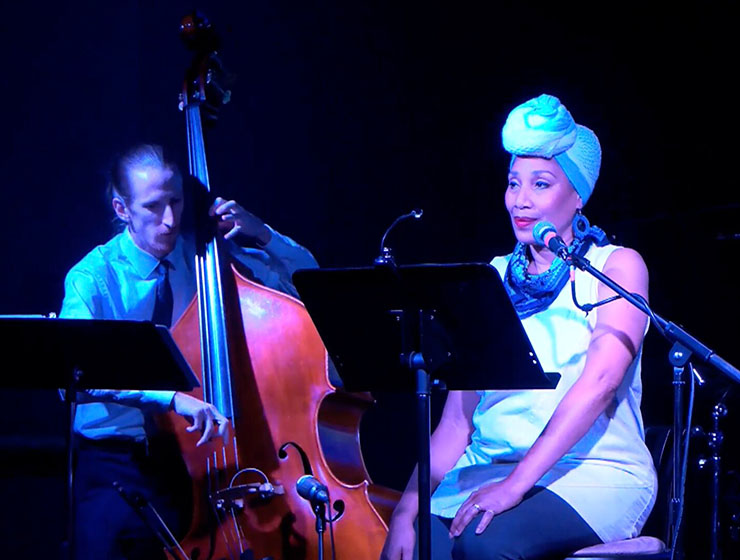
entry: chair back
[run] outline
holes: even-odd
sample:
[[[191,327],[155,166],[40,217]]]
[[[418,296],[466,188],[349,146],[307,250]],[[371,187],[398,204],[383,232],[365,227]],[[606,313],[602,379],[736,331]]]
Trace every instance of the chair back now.
[[[645,433],[645,443],[652,456],[658,478],[658,493],[654,507],[643,529],[641,534],[657,537],[668,545],[670,544],[669,521],[670,502],[673,479],[673,446],[671,426],[663,425],[647,426]]]
[[[602,560],[612,559],[627,560],[668,560],[671,555],[670,550],[666,550],[666,545],[670,547],[669,530],[669,519],[670,501],[673,475],[672,440],[672,427],[658,425],[646,427],[645,436],[645,443],[652,456],[658,479],[658,492],[654,507],[639,537],[585,548],[575,552],[564,560],[577,560],[581,559]]]

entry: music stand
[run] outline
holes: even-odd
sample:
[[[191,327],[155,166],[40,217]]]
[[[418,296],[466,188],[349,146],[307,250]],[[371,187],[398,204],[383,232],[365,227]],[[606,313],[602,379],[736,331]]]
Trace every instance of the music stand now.
[[[514,390],[555,388],[560,374],[544,372],[503,286],[498,272],[488,264],[442,264],[359,268],[298,270],[293,276],[294,283],[348,391],[416,391],[417,411],[419,506],[419,559],[426,560],[430,557],[430,397],[432,383],[453,390]]]
[[[86,389],[190,391],[200,383],[175,344],[167,328],[150,322],[129,321],[16,317],[12,318],[0,318],[0,340],[19,357],[29,375],[3,377],[2,387],[18,389],[65,389],[65,402],[68,408],[67,463],[67,481],[68,539],[70,556],[74,558],[75,523],[74,506],[74,418],[77,401],[77,391]]]

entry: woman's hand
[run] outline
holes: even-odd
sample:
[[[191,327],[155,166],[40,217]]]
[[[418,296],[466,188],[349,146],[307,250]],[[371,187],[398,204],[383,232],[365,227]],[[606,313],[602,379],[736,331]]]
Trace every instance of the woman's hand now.
[[[230,239],[240,233],[258,241],[258,243],[264,246],[270,241],[272,235],[269,229],[261,220],[243,208],[243,207],[233,200],[228,201],[218,196],[209,210],[210,215],[220,218],[220,224],[233,224],[224,235],[225,239]]]
[[[401,515],[394,515],[391,520],[389,531],[380,556],[380,560],[412,560],[416,541],[416,533],[414,529],[414,521],[411,516]]]
[[[521,502],[524,494],[514,488],[510,481],[506,479],[500,482],[495,482],[484,486],[474,492],[470,496],[460,507],[450,527],[450,537],[458,537],[470,522],[480,515],[481,517],[475,530],[475,534],[481,534],[490,523],[494,516],[513,508]]]

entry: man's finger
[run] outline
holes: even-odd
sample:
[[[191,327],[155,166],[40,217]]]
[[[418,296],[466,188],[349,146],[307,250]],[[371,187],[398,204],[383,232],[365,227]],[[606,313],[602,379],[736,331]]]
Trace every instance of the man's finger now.
[[[220,215],[226,213],[226,212],[235,208],[239,205],[234,201],[227,201],[222,203],[215,208],[216,214]]]
[[[226,239],[230,239],[235,236],[240,232],[242,228],[240,224],[235,224],[228,232],[224,234],[224,238]]]
[[[202,425],[202,418],[201,414],[196,414],[196,415],[192,417],[192,425],[187,428],[188,433],[189,432],[193,432],[198,431],[201,429]]]
[[[216,197],[210,209],[209,210],[209,214],[211,215],[215,215],[218,213],[217,210],[225,201],[224,199],[220,197]]]
[[[230,430],[229,421],[225,418],[218,420],[218,432],[219,436],[223,439],[224,445],[228,445],[228,439],[230,434]]]
[[[197,442],[196,446],[199,446],[209,441],[213,432],[214,424],[213,418],[210,415],[206,414],[205,422],[202,436],[198,442]]]

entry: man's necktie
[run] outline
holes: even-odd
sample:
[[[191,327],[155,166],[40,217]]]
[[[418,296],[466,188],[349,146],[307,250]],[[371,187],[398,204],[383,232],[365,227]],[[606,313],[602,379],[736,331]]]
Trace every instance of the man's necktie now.
[[[169,280],[169,273],[170,263],[166,260],[161,260],[157,268],[156,295],[155,305],[152,317],[152,322],[169,327],[171,326],[173,309],[173,298],[172,289]]]

